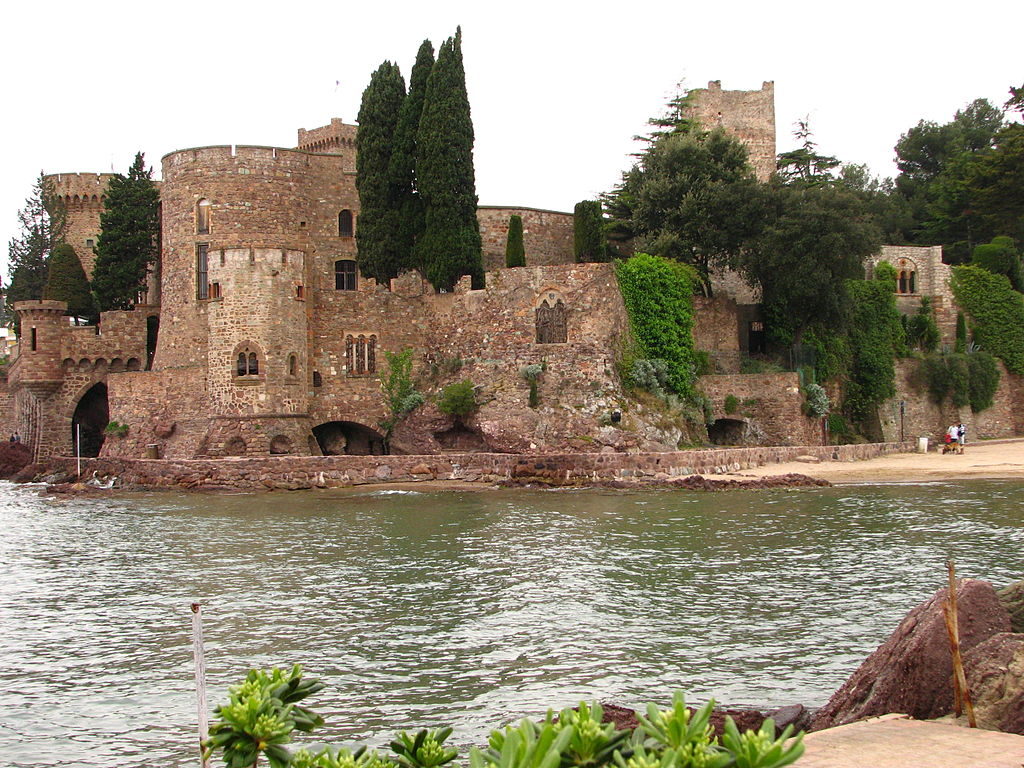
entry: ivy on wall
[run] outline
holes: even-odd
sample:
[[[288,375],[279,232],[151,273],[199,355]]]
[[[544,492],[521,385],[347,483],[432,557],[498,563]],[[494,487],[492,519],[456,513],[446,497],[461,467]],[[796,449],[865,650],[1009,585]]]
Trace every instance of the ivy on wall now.
[[[851,353],[850,378],[846,386],[845,408],[854,421],[863,422],[874,408],[895,394],[895,357],[905,354],[905,338],[900,314],[895,302],[895,285],[889,279],[877,279],[872,281],[851,280],[846,283],[852,304],[848,335]]]
[[[956,301],[970,316],[974,340],[980,347],[1001,359],[1011,373],[1024,375],[1024,335],[1021,331],[1024,326],[1024,296],[1013,289],[1009,279],[976,266],[960,266],[953,269],[951,285]]]
[[[694,317],[692,297],[697,280],[696,272],[686,265],[656,256],[640,253],[627,260],[618,262],[616,269],[619,286],[629,318],[636,349],[636,357],[666,362],[665,383],[672,392],[687,399],[695,398],[696,359],[693,336]]]

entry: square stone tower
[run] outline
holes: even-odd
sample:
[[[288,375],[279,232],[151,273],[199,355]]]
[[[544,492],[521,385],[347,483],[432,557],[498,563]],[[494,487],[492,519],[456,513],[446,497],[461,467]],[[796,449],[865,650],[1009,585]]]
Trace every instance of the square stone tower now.
[[[690,92],[691,116],[697,119],[707,131],[720,125],[728,132],[738,137],[748,149],[750,161],[760,181],[766,181],[776,169],[776,137],[774,95],[774,83],[766,80],[759,91],[723,91],[720,81],[710,81],[706,89],[695,89]]]

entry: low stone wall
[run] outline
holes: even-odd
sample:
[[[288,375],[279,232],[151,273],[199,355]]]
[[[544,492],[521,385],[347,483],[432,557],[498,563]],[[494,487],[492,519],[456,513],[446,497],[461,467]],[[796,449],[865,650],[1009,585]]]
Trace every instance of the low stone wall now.
[[[82,460],[83,475],[117,475],[124,484],[155,488],[179,487],[199,490],[238,489],[300,489],[316,487],[340,487],[376,483],[412,483],[429,480],[489,483],[511,481],[570,486],[616,481],[657,481],[694,474],[720,474],[791,460],[804,454],[826,460],[851,461],[913,450],[913,442],[836,446],[782,446],[633,454],[612,453],[533,455],[476,453],[415,456],[300,456],[175,460],[158,460],[105,458]],[[75,471],[74,458],[59,458],[51,462],[71,474]]]

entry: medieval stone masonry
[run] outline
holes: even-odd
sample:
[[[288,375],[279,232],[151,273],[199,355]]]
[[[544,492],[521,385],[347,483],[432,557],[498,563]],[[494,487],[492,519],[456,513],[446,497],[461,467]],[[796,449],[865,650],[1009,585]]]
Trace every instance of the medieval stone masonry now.
[[[478,213],[487,272],[485,290],[471,290],[467,276],[449,293],[436,294],[417,273],[407,273],[385,287],[359,275],[355,234],[360,222],[355,176],[355,127],[334,118],[328,126],[298,132],[297,147],[213,146],[172,151],[162,158],[160,260],[135,311],[104,313],[99,326],[71,326],[59,301],[19,302],[22,338],[0,389],[0,428],[18,432],[39,458],[57,455],[190,459],[292,455],[522,453],[630,453],[670,451],[688,440],[654,408],[624,398],[616,368],[629,326],[611,264],[573,264],[573,216],[567,213],[524,207],[481,207]],[[696,339],[711,354],[721,375],[706,379],[722,442],[796,445],[819,442],[819,427],[801,414],[799,388],[793,374],[744,380],[739,374],[739,357],[754,346],[760,316],[750,299],[725,297],[698,305]],[[751,92],[729,92],[712,83],[695,94],[695,108],[704,124],[721,124],[744,139],[760,176],[768,174],[775,153],[773,85]],[[73,173],[49,177],[68,208],[70,242],[90,276],[108,174]],[[380,387],[389,354],[413,349],[413,375],[427,401],[387,434],[381,425],[390,415]],[[926,249],[901,249],[884,255],[906,273],[902,291],[909,300],[948,294],[941,259]],[[479,409],[464,419],[445,415],[435,402],[445,384],[472,381]],[[505,238],[512,213],[523,217],[527,267],[504,269]],[[742,414],[724,413],[722,403],[729,396],[744,403]]]

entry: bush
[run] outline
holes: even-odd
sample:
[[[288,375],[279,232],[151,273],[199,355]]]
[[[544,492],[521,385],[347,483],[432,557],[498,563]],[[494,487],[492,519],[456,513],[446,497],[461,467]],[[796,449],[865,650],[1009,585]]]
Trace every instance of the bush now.
[[[849,341],[851,353],[851,369],[846,391],[845,404],[848,413],[857,423],[865,420],[873,409],[895,394],[895,357],[905,351],[905,341],[900,314],[897,309],[893,289],[889,282],[881,280],[865,281],[849,280],[846,284],[852,300],[852,313],[849,325]]]
[[[974,340],[981,348],[1001,359],[1010,372],[1024,376],[1024,333],[1020,333],[1024,325],[1024,297],[1013,289],[1007,277],[996,275],[976,266],[959,266],[953,268],[951,284],[957,304],[964,308],[972,320]]]
[[[723,409],[726,414],[734,414],[739,410],[740,402],[738,398],[731,394],[728,394],[724,400]]]
[[[635,387],[649,392],[659,397],[665,398],[668,384],[668,365],[666,361],[658,359],[651,360],[643,359],[637,359],[633,361],[628,376],[628,383]]]
[[[129,431],[129,424],[122,424],[117,421],[110,421],[104,429],[105,434],[118,437],[123,437],[127,435]]]
[[[921,369],[929,392],[934,401],[940,404],[948,396],[953,404],[958,407],[970,405],[973,412],[977,413],[991,407],[1000,381],[1000,372],[995,357],[983,351],[978,350],[967,354],[959,353],[930,355],[922,360]]]
[[[383,351],[388,367],[387,374],[382,377],[380,386],[390,413],[381,423],[387,436],[402,418],[424,402],[423,396],[414,389],[411,375],[413,350],[408,347],[397,353]]]
[[[932,312],[930,298],[922,297],[920,306],[916,314],[905,318],[906,344],[909,349],[919,349],[926,352],[933,352],[939,346],[940,334]]]
[[[1000,381],[1000,372],[996,360],[991,354],[979,350],[967,356],[969,379],[969,399],[972,411],[976,413],[991,407]]]
[[[469,380],[465,380],[445,386],[438,399],[438,409],[449,416],[464,417],[476,410],[477,406],[473,382]]]
[[[526,265],[523,235],[523,224],[521,216],[514,214],[510,216],[506,246],[506,267],[512,268]]]
[[[808,382],[804,387],[805,400],[804,409],[807,415],[813,418],[820,418],[824,416],[829,412],[831,405],[830,401],[824,388],[813,382]]]
[[[721,738],[715,737],[710,721],[715,702],[711,701],[698,708],[687,708],[682,692],[676,692],[668,710],[649,703],[635,730],[619,730],[613,722],[604,722],[601,704],[581,702],[577,709],[566,708],[557,714],[549,709],[543,721],[526,720],[491,732],[486,749],[470,748],[469,768],[782,768],[797,761],[804,751],[801,734],[790,740],[793,730],[789,725],[776,737],[774,722],[769,717],[759,730],[740,733],[732,718],[727,716]],[[454,761],[459,751],[444,744],[453,731],[450,727],[399,733],[389,744],[394,757],[361,747],[355,749],[326,747],[316,753],[301,748],[292,754],[285,745],[291,742],[293,731],[310,732],[323,724],[323,717],[298,703],[324,687],[322,682],[303,680],[297,665],[288,675],[280,670],[251,671],[243,684],[229,688],[229,703],[216,708],[209,739],[203,744],[205,758],[219,752],[229,768],[256,766],[263,754],[272,768],[438,768]]]

